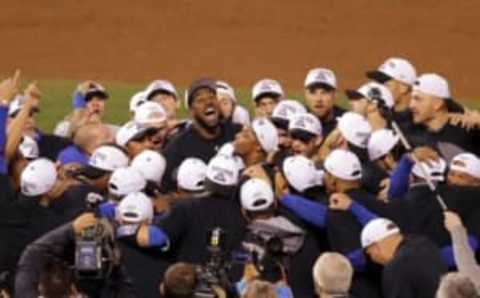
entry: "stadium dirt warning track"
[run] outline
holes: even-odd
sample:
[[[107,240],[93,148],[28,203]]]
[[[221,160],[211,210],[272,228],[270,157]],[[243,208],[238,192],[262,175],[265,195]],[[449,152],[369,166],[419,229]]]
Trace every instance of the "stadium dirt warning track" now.
[[[268,76],[276,78],[290,88],[300,89],[306,71],[313,66],[331,67],[337,72],[341,87],[355,87],[363,81],[363,71],[378,64],[388,56],[396,55],[408,57],[421,72],[440,72],[452,82],[453,95],[473,99],[480,95],[480,1],[396,1],[341,1],[301,0],[297,1],[277,0],[248,1],[242,0],[167,0],[145,1],[107,0],[103,1],[85,0],[55,0],[45,1],[23,0],[3,2],[0,18],[0,34],[2,41],[0,65],[0,73],[7,73],[18,65],[30,76],[54,78],[90,78],[103,80],[140,81],[163,77],[168,78],[178,84],[186,85],[196,76],[206,74],[228,80],[238,86],[250,87],[255,80]]]

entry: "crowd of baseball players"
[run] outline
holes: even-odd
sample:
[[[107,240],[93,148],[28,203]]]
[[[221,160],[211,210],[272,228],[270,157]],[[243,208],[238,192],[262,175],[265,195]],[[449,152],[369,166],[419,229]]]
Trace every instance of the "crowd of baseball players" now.
[[[216,297],[383,297],[387,298],[480,297],[480,268],[476,260],[480,247],[480,112],[467,108],[453,98],[453,88],[442,75],[431,73],[419,74],[407,59],[390,57],[376,69],[366,72],[365,84],[357,88],[340,90],[334,70],[316,67],[306,74],[303,98],[288,98],[280,83],[273,79],[262,79],[253,84],[250,107],[241,106],[232,85],[217,78],[197,78],[182,95],[168,80],[155,80],[134,95],[129,101],[128,122],[121,124],[106,123],[104,117],[120,98],[110,98],[109,91],[95,81],[81,82],[73,92],[71,112],[59,121],[53,132],[41,131],[36,122],[38,112],[48,114],[50,107],[42,103],[42,90],[33,82],[20,91],[21,76],[19,71],[0,83],[0,297],[199,297],[200,268],[210,261],[214,252],[221,256],[230,283],[228,288],[221,283],[208,285]],[[76,244],[85,231],[107,220],[113,228],[114,241],[119,255],[107,278],[91,282],[81,281],[75,273]],[[345,93],[349,101],[348,110],[338,106],[337,100]],[[188,118],[180,119],[179,109],[183,104],[188,113]],[[253,236],[262,238],[256,245],[247,239]],[[222,243],[212,243],[216,232]],[[98,199],[92,208],[92,198]]]

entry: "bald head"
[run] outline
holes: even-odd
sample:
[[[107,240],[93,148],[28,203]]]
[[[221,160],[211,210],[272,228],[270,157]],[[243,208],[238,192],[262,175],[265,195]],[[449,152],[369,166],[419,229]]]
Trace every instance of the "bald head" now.
[[[76,132],[73,139],[74,144],[89,155],[97,148],[102,144],[109,143],[113,141],[113,136],[110,130],[106,125],[99,123],[89,123],[80,127]]]

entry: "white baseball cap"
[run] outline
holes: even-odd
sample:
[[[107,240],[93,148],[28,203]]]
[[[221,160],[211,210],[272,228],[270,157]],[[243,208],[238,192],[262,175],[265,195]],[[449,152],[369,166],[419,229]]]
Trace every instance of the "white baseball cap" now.
[[[178,169],[177,176],[177,184],[179,188],[184,190],[191,191],[201,191],[205,189],[204,183],[206,178],[207,166],[201,159],[192,157],[184,160],[181,164]]]
[[[234,159],[236,162],[239,170],[243,170],[245,167],[245,165],[241,157],[235,155],[235,148],[233,144],[233,142],[227,142],[229,143],[225,143],[218,151],[217,154],[222,154]]]
[[[232,101],[236,102],[236,98],[234,89],[227,82],[223,81],[217,81],[217,95],[225,95],[231,99]]]
[[[151,199],[141,192],[135,192],[131,193],[121,200],[117,208],[119,219],[125,222],[130,223],[139,223],[143,222],[147,220],[152,220],[154,215],[154,210],[153,205]]]
[[[332,70],[324,68],[316,68],[309,71],[305,79],[304,86],[305,88],[309,88],[311,86],[315,84],[319,84],[324,85],[330,88],[335,89],[337,88],[337,82],[335,74]]]
[[[288,183],[296,190],[301,193],[310,188],[315,186],[319,186],[323,184],[323,171],[317,169],[313,161],[301,155],[297,155],[295,156],[291,156],[285,159],[283,163],[283,172]]]
[[[329,154],[326,159],[324,163],[324,167],[325,171],[334,176],[341,179],[349,181],[357,180],[361,179],[362,175],[362,169],[360,161],[356,155],[353,152],[342,149],[336,149]]]
[[[223,186],[233,186],[237,184],[239,180],[239,170],[237,161],[233,157],[222,154],[218,154],[212,158],[208,164],[207,169],[206,175],[207,179],[216,184]]]
[[[394,101],[393,96],[390,90],[381,84],[374,82],[370,82],[363,85],[357,90],[347,89],[345,92],[347,96],[350,100],[356,100],[364,98],[368,100],[373,102],[377,101],[381,101],[386,107],[391,108],[394,106]]]
[[[450,99],[451,95],[448,84],[447,80],[443,77],[437,74],[431,73],[423,74],[417,78],[414,84],[413,88],[413,92],[420,92],[443,99]]]
[[[133,159],[131,163],[131,167],[141,173],[146,180],[154,182],[159,183],[161,182],[166,168],[166,161],[164,157],[159,153],[155,151],[151,150],[144,150]]]
[[[390,152],[398,143],[401,138],[392,131],[393,130],[387,129],[381,129],[372,133],[370,138],[368,142],[368,152],[370,160],[373,161],[378,159],[384,156]]]
[[[288,131],[291,131],[295,130],[299,130],[307,132],[316,136],[322,136],[322,127],[321,123],[317,117],[310,113],[302,113],[293,115],[289,123]]]
[[[147,132],[150,128],[145,125],[142,124],[135,121],[129,121],[121,127],[120,128],[117,132],[115,139],[117,144],[121,146],[125,146],[133,139]]]
[[[104,145],[97,148],[90,157],[88,162],[88,166],[101,170],[108,172],[112,172],[119,168],[123,168],[128,166],[129,160],[128,156],[120,149],[110,145]]]
[[[447,162],[442,158],[437,159],[439,160],[426,162],[416,163],[412,169],[412,173],[416,176],[423,179],[427,179],[424,174],[425,171],[429,177],[431,181],[439,182],[443,182],[445,179],[445,174],[447,167]],[[422,166],[424,170],[421,169]]]
[[[416,79],[416,71],[412,64],[408,60],[401,58],[393,57],[386,60],[383,64],[379,66],[377,70],[369,71],[366,73],[367,77],[373,80],[382,84],[392,79],[399,81],[408,85],[413,85]]]
[[[271,117],[273,121],[277,119],[281,120],[286,121],[287,125],[294,115],[300,114],[307,113],[307,110],[305,106],[298,101],[293,99],[286,99],[281,101],[280,101],[273,110],[272,115]]]
[[[136,109],[147,101],[146,97],[146,93],[144,90],[134,94],[131,98],[129,104],[129,111],[133,113],[135,113]]]
[[[396,224],[390,220],[385,218],[375,218],[367,223],[364,227],[361,233],[361,243],[363,248],[366,248],[373,244],[382,240],[392,235],[400,233],[400,230]]]
[[[232,117],[232,122],[237,124],[244,125],[250,125],[250,115],[247,109],[242,106],[237,104],[234,109]]]
[[[462,153],[455,156],[452,160],[450,164],[450,169],[456,171],[460,172],[465,173],[473,177],[480,179],[480,159],[472,153]]]
[[[109,179],[108,188],[109,193],[117,197],[122,197],[127,195],[131,193],[143,191],[147,184],[146,180],[136,169],[129,167],[121,168],[114,171]]]
[[[20,182],[21,190],[22,194],[27,196],[32,197],[43,195],[47,193],[52,189],[54,185],[57,180],[57,173],[55,165],[53,162],[45,158],[40,158],[30,162],[21,173]]]
[[[346,112],[339,118],[337,126],[342,136],[349,142],[358,147],[363,148],[367,148],[369,139],[372,132],[372,128],[366,118],[359,114],[354,112]]]
[[[167,80],[155,80],[149,84],[145,90],[146,94],[146,98],[147,100],[151,100],[151,99],[155,93],[163,91],[171,94],[177,97],[177,93],[175,88],[171,82]]]
[[[31,137],[26,135],[22,137],[22,141],[19,145],[18,149],[22,156],[26,159],[35,159],[39,157],[39,150],[37,142]]]
[[[149,125],[161,123],[165,122],[167,119],[167,113],[161,104],[154,102],[150,101],[144,103],[136,108],[135,112],[134,121],[137,123],[148,126]]]
[[[259,81],[253,86],[252,93],[252,99],[256,101],[261,95],[266,94],[273,94],[277,96],[282,97],[284,96],[284,93],[282,87],[278,81],[271,79],[263,79]]]
[[[261,179],[257,178],[252,178],[242,184],[240,191],[240,199],[242,208],[248,211],[262,211],[268,209],[274,202],[274,194],[271,185],[265,181]]]
[[[266,118],[257,118],[253,120],[251,126],[262,148],[266,153],[270,153],[276,151],[278,148],[278,132],[276,128],[271,121]]]

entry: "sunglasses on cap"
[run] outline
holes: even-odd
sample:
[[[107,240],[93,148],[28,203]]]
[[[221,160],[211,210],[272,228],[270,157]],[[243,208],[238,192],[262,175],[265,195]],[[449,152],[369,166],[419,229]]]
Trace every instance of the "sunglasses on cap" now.
[[[294,140],[298,140],[302,142],[303,143],[308,143],[312,140],[317,137],[317,136],[309,132],[297,129],[295,129],[289,132],[289,134],[291,139]]]
[[[131,139],[131,141],[138,142],[142,142],[156,135],[157,133],[160,129],[152,127],[148,129],[142,133],[138,134],[138,135]]]

